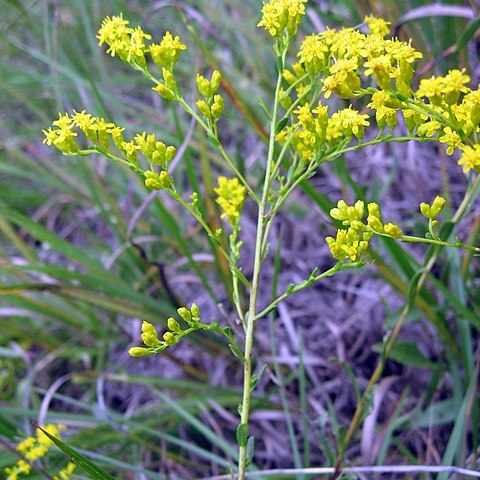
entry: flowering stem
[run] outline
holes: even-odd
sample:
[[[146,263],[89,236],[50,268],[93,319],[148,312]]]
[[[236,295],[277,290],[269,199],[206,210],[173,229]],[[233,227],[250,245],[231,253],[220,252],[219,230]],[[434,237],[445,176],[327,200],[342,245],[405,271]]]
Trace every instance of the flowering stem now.
[[[258,211],[257,226],[253,272],[252,287],[250,292],[249,309],[246,320],[246,334],[244,356],[244,371],[243,398],[241,406],[241,427],[248,433],[248,425],[250,409],[252,366],[252,354],[254,334],[254,325],[257,318],[256,311],[256,307],[262,261],[263,260],[262,247],[264,241],[265,223],[265,214],[268,201],[270,182],[271,184],[271,173],[275,144],[275,133],[277,122],[279,99],[282,80],[282,71],[287,49],[285,46],[279,55],[282,67],[279,70],[276,85],[270,129],[267,160],[262,196]],[[239,449],[238,480],[244,480],[247,465],[246,450],[246,442],[240,442]]]
[[[240,279],[249,290],[252,286],[248,280],[239,269],[228,253],[224,249],[213,232],[210,227],[196,209],[190,204],[184,200],[182,196],[178,194],[175,190],[167,189],[167,193],[175,200],[183,206],[191,213],[204,229],[212,240],[214,240],[219,249],[219,250],[228,262],[230,266],[235,272],[238,279]]]
[[[214,141],[216,146],[227,163],[245,187],[250,195],[258,205],[260,201],[255,193],[229,156],[219,141],[215,130],[212,130],[209,126],[190,106],[184,99],[180,91],[172,92],[174,96],[174,100],[178,102],[185,112],[192,116],[205,131],[209,137]],[[140,68],[145,77],[157,85],[163,84],[162,82],[152,75],[147,68]]]
[[[403,309],[398,321],[386,342],[381,360],[377,365],[366,387],[358,404],[344,439],[343,446],[343,450],[339,455],[336,462],[335,469],[332,480],[337,479],[340,475],[344,454],[363,416],[369,394],[371,390],[379,380],[382,374],[385,363],[389,356],[398,335],[416,298],[416,294],[420,291],[436,261],[441,251],[439,250],[433,253],[431,257],[423,269],[418,282],[415,286],[415,295],[409,295],[409,299]],[[460,220],[465,213],[470,202],[474,196],[480,185],[480,174],[472,186],[466,193],[465,197],[452,218],[452,222],[455,224]]]

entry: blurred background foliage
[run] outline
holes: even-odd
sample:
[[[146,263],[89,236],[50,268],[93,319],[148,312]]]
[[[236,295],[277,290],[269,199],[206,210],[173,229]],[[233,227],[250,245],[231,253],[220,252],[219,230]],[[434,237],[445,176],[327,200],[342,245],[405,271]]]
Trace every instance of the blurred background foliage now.
[[[201,209],[214,227],[220,226],[211,189],[219,174],[225,172],[221,159],[189,119],[154,93],[146,80],[103,52],[94,38],[103,17],[120,13],[158,39],[168,30],[178,34],[189,47],[178,67],[178,82],[193,101],[195,72],[203,73],[218,67],[224,75],[223,87],[229,98],[221,132],[228,150],[254,185],[261,180],[266,124],[257,96],[270,104],[275,67],[270,42],[257,25],[261,3],[253,0],[140,1],[0,0],[0,436],[12,444],[31,431],[30,420],[66,423],[70,444],[87,453],[119,478],[193,478],[225,471],[225,460],[235,461],[234,434],[241,370],[220,338],[198,335],[183,347],[149,360],[130,359],[125,351],[138,342],[141,319],[162,326],[177,306],[197,302],[204,313],[237,327],[229,305],[229,270],[189,217],[160,195],[149,194],[131,172],[100,158],[66,158],[42,144],[42,132],[60,112],[83,109],[125,126],[129,135],[146,130],[183,150],[182,160],[175,167],[176,184],[185,196],[198,190]],[[381,339],[395,321],[424,252],[387,242],[378,246],[374,266],[365,274],[339,278],[328,287],[319,287],[310,297],[298,297],[259,333],[257,347],[268,368],[254,401],[253,427],[257,445],[256,467],[304,466],[334,463],[355,404],[355,388],[363,388],[379,355]],[[464,252],[448,251],[420,294],[403,338],[397,345],[372,402],[373,410],[347,453],[355,463],[442,463],[476,466],[479,441],[478,390],[480,307],[479,260]],[[287,249],[271,267],[270,288],[290,274],[304,276],[315,266],[332,262],[323,244],[326,214],[338,197],[378,200],[414,231],[419,228],[418,204],[442,193],[455,205],[462,197],[466,181],[458,166],[438,151],[412,146],[407,151],[390,147],[342,160],[322,170],[287,207],[276,241]],[[478,85],[478,4],[470,2],[311,0],[300,36],[329,27],[360,25],[365,14],[380,15],[391,21],[393,31],[425,54],[418,70],[424,75],[444,74],[450,68],[466,68]],[[478,244],[480,215],[474,208],[461,227],[462,240]],[[255,220],[246,207],[244,273],[249,274],[248,247]],[[11,451],[0,451],[0,469],[17,461]],[[292,259],[305,247],[304,260]],[[59,462],[60,455],[49,458],[50,466]]]

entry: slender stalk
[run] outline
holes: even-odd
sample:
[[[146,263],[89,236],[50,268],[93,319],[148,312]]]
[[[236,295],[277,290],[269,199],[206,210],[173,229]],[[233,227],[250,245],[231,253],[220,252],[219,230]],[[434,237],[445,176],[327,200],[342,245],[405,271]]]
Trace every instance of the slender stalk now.
[[[444,241],[437,239],[419,237],[413,236],[403,235],[400,240],[407,243],[425,243],[430,244],[447,247],[452,247],[465,249],[477,252],[480,252],[480,248],[473,246],[465,244],[460,244],[449,242]]]
[[[280,68],[276,85],[270,129],[267,162],[261,201],[258,210],[254,265],[253,270],[252,287],[250,291],[249,309],[247,318],[245,319],[246,327],[246,333],[244,357],[244,372],[243,395],[241,407],[241,424],[247,428],[248,424],[250,409],[252,366],[252,354],[254,335],[254,326],[256,318],[256,308],[262,261],[262,245],[264,240],[265,216],[268,200],[269,189],[271,182],[271,173],[275,142],[275,132],[278,114],[279,97],[282,80],[282,72]],[[246,444],[239,444],[239,459],[238,480],[245,480],[246,464]],[[283,48],[281,52],[281,61],[283,66],[285,60],[286,48]]]

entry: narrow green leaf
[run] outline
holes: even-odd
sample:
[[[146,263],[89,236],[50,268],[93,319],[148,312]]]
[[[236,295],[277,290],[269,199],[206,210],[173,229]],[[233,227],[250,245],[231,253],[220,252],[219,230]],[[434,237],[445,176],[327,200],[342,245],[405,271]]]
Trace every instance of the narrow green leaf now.
[[[254,437],[250,436],[247,441],[246,450],[246,466],[250,465],[253,459],[254,451]]]
[[[287,123],[289,119],[288,117],[283,117],[277,124],[275,130],[275,135],[279,134],[283,129]]]
[[[441,367],[441,365],[432,361],[427,359],[421,352],[416,344],[406,341],[397,341],[393,346],[389,354],[389,358],[399,363],[419,368],[430,369],[436,369]],[[381,353],[383,349],[383,344],[376,344],[371,348],[376,352]]]
[[[83,455],[77,452],[57,438],[52,435],[42,428],[38,427],[57,447],[61,450],[74,462],[86,472],[89,476],[95,480],[116,480],[111,475],[101,468],[96,465]]]

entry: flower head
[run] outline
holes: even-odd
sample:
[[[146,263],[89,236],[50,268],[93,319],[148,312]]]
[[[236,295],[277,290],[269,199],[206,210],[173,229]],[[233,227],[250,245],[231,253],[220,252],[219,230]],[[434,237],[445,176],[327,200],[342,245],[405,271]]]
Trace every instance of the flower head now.
[[[237,178],[229,179],[223,176],[218,178],[218,187],[213,189],[217,195],[216,202],[220,205],[223,210],[222,218],[226,217],[228,221],[232,226],[236,227],[238,224],[240,216],[245,200],[246,191],[245,187],[240,184]]]
[[[459,165],[463,165],[463,171],[466,173],[472,169],[480,173],[480,145],[476,143],[473,147],[467,146],[464,147],[462,155],[458,162]]]
[[[295,34],[301,21],[301,17],[305,14],[305,8],[304,4],[308,0],[270,0],[268,3],[264,3],[262,9],[262,20],[256,25],[259,27],[264,27],[272,37],[280,37],[285,30],[291,35]]]
[[[149,51],[153,60],[156,64],[162,67],[166,67],[171,70],[178,60],[180,56],[181,51],[186,50],[186,45],[180,42],[179,36],[173,36],[168,30],[159,44],[150,44]]]

